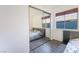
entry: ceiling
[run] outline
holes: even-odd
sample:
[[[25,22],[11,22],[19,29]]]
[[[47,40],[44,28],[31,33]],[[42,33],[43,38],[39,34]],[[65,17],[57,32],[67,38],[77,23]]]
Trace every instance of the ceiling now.
[[[48,12],[59,12],[63,11],[74,8],[78,8],[79,6],[79,5],[31,5],[33,6],[40,9],[44,10]]]

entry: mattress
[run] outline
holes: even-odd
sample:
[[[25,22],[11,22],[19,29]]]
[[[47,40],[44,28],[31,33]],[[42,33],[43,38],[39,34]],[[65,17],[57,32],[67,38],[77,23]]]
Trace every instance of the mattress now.
[[[71,40],[70,40],[65,49],[64,53],[79,53],[79,38]]]
[[[42,36],[40,34],[42,33],[38,31],[36,32],[30,32],[30,39],[31,41],[36,39]]]

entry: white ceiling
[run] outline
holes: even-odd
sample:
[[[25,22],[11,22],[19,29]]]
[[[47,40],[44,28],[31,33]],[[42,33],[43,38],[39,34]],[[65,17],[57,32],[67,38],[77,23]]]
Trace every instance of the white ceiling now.
[[[40,9],[50,12],[59,12],[70,9],[79,7],[79,5],[31,5],[33,6]]]

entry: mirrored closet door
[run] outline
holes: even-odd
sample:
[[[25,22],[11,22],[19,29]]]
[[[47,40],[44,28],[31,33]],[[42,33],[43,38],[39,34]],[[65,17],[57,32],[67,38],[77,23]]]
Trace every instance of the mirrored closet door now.
[[[44,42],[48,42],[51,38],[51,17],[50,19],[51,15],[51,14],[45,11],[40,9],[33,6],[29,6],[29,25],[30,39],[30,52],[34,52],[35,48],[41,46],[39,45],[46,43]]]
[[[30,17],[28,18],[30,18],[29,22],[29,26],[30,30],[29,28],[30,32],[30,41],[34,41],[40,39],[40,38],[44,38],[45,39],[46,38],[51,39],[51,14],[50,13],[40,9],[33,6],[29,6],[29,11],[30,15],[29,13]],[[35,35],[36,35],[36,36],[35,37]],[[31,38],[31,36],[32,36],[32,37]]]
[[[45,30],[45,36],[50,39],[51,39],[51,17],[50,19],[51,15],[50,13],[43,12],[42,22],[42,26]]]

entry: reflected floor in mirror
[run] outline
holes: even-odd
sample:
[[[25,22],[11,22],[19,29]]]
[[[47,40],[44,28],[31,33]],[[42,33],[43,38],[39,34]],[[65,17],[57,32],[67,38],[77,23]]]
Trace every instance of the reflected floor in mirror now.
[[[47,38],[43,38],[39,39],[35,41],[30,42],[30,53],[64,53],[64,48],[65,50],[66,45],[56,40],[51,40]]]

